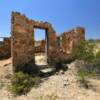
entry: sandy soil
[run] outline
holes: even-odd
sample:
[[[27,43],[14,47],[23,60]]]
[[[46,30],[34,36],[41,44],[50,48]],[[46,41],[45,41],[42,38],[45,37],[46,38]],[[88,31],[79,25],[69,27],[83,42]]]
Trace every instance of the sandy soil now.
[[[11,71],[12,67],[9,68],[9,66],[12,66],[12,59],[10,58],[11,59],[1,60],[0,61],[0,75],[5,74],[8,68],[8,71],[10,69]]]
[[[36,55],[35,58],[35,63],[38,65],[47,65],[47,60],[46,55],[42,54],[38,55]]]
[[[4,60],[0,61],[0,100],[100,100],[100,80],[95,79],[91,79],[90,81],[93,87],[94,88],[86,89],[85,89],[81,87],[80,86],[77,80],[78,79],[75,66],[75,63],[72,63],[67,66],[69,67],[68,71],[65,72],[65,74],[62,74],[62,72],[59,72],[59,73],[49,77],[42,79],[43,81],[40,85],[40,86],[36,88],[32,88],[30,92],[26,95],[19,96],[17,97],[13,97],[13,95],[8,91],[7,86],[9,83],[10,82],[9,79],[6,79],[6,76],[12,73],[12,69],[11,58],[7,60]],[[4,81],[2,82],[7,83],[3,85],[5,86],[1,86],[1,81]]]

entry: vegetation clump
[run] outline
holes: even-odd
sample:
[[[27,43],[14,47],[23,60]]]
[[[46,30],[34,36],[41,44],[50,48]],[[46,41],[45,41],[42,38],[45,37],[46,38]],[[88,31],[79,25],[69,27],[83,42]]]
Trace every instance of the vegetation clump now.
[[[10,88],[12,93],[15,95],[18,95],[25,94],[30,91],[30,89],[34,86],[38,85],[40,82],[40,78],[38,77],[34,77],[28,74],[22,72],[18,72],[14,74],[11,79],[11,88]]]
[[[83,41],[77,46],[78,47],[73,50],[73,55],[74,59],[76,59],[82,63],[80,65],[78,62],[78,66],[80,67],[77,67],[78,71],[78,75],[79,77],[80,83],[82,83],[84,87],[88,88],[88,81],[86,81],[86,78],[92,76],[90,77],[95,77],[93,76],[97,77],[100,76],[100,52],[99,50],[96,54],[94,51],[95,51],[94,48],[95,50],[95,45],[96,44],[85,41]]]

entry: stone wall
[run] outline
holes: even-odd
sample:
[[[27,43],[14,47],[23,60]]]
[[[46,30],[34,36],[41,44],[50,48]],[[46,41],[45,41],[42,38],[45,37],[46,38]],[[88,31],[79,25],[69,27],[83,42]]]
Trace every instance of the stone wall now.
[[[49,54],[52,50],[56,49],[57,45],[57,40],[55,32],[53,28],[52,29],[52,25],[46,22],[40,22],[42,21],[38,22],[40,21],[29,20],[26,16],[22,15],[21,14],[17,12],[13,12],[12,15],[11,22],[11,26],[12,42],[12,51],[11,49],[13,60],[14,70],[18,69],[17,68],[16,66],[21,65],[26,63],[30,63],[34,65],[35,60],[34,59],[34,51],[35,53],[34,49],[35,51],[34,44],[34,28],[46,29],[44,30],[46,30],[46,34],[47,50],[47,55],[49,59]]]
[[[78,27],[76,28],[71,30],[67,32],[62,33],[58,38],[58,43],[63,52],[64,52],[68,55],[72,53],[73,49],[83,40],[85,40],[85,32],[84,28],[80,27]]]
[[[3,59],[5,59],[11,57],[11,39],[9,38],[3,38],[2,37],[3,41],[0,41],[0,60]]]
[[[21,16],[20,13],[14,13],[13,11],[12,16],[11,23],[11,27],[12,31],[11,29],[12,37],[12,48],[11,52],[12,52],[13,61],[14,71],[18,70],[17,69],[17,66],[27,63],[29,63],[33,62],[34,65],[34,38],[33,31],[33,27],[29,20],[24,16]]]
[[[18,65],[21,65],[27,63],[31,63],[31,65],[34,65],[35,63],[35,47],[34,32],[34,28],[44,29],[46,33],[46,40],[45,40],[47,49],[46,47],[47,59],[49,65],[49,61],[50,63],[52,58],[52,61],[57,58],[59,59],[58,56],[61,57],[62,60],[69,59],[72,51],[74,47],[75,48],[78,45],[80,41],[85,39],[85,32],[84,28],[80,27],[78,27],[74,29],[69,31],[70,32],[65,32],[61,34],[61,35],[57,37],[55,32],[51,24],[47,22],[38,21],[30,20],[25,16],[20,14],[21,13],[16,12],[12,12],[11,25],[11,36],[12,34],[11,42],[11,49],[13,60],[14,71],[15,70],[16,70]],[[54,54],[56,56],[51,56]],[[56,54],[57,52],[60,54]]]

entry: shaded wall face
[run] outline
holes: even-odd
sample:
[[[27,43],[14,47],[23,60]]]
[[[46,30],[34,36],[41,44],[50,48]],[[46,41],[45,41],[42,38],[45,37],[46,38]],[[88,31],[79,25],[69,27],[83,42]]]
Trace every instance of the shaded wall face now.
[[[0,42],[0,59],[5,59],[11,57],[11,39],[9,38],[4,38],[4,40]]]

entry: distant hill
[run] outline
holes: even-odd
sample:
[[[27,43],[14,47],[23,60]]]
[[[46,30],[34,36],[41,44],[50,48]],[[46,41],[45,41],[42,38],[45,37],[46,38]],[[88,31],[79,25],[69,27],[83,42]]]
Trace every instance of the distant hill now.
[[[100,39],[89,39],[88,42],[100,43]]]

